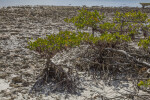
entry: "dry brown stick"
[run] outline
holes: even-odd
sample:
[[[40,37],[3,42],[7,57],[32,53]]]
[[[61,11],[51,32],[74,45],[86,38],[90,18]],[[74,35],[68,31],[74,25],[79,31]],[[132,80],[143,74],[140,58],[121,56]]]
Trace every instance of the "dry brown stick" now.
[[[89,63],[93,64],[102,65],[100,63],[92,61],[86,58],[80,58],[80,60],[87,62],[91,62]]]
[[[102,63],[92,61],[86,58],[81,58],[79,59],[85,62],[88,62],[92,64],[95,64],[100,66],[104,64],[100,64]],[[116,61],[116,62],[112,64],[108,64],[108,66],[112,66],[123,65],[129,65],[131,63],[121,63]],[[108,58],[109,58],[109,57],[108,56]]]
[[[130,55],[139,57],[140,58],[150,58],[150,55],[141,55],[133,53],[130,54]]]
[[[130,55],[130,54],[123,50],[119,50],[111,48],[105,48],[105,50],[108,50],[114,52],[120,53],[124,55],[130,60],[132,59],[134,61],[139,64],[145,65],[146,66],[150,68],[150,63],[148,63],[144,61],[140,61],[138,60],[134,57]]]
[[[129,94],[124,94],[120,92],[117,93],[119,93],[123,96],[124,96],[129,99],[134,99],[135,96],[141,99],[141,100],[145,100],[146,99],[138,95],[132,93],[132,92]]]

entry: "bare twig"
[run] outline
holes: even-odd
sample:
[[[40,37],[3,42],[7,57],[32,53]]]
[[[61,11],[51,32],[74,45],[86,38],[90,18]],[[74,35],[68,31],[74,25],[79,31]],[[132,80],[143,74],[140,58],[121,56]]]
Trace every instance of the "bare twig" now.
[[[130,55],[130,54],[123,50],[119,50],[111,48],[105,48],[105,50],[108,50],[114,52],[120,53],[124,55],[129,59],[135,61],[136,63],[144,65],[150,68],[150,64],[144,61],[140,61],[134,57]]]

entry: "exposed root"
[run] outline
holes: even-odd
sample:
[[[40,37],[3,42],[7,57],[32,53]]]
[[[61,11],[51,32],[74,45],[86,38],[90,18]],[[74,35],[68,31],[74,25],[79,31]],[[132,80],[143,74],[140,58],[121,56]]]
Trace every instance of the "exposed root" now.
[[[36,82],[31,90],[31,92],[36,91],[34,92],[39,92],[44,91],[44,95],[45,94],[52,92],[58,91],[59,92],[63,92],[61,91],[65,92],[65,91],[69,93],[76,93],[77,91],[77,84],[78,84],[77,80],[77,76],[73,74],[71,68],[66,71],[63,68],[63,66],[57,65],[56,66],[53,62],[49,62],[49,66],[46,66],[46,67],[41,74],[40,77],[37,82]],[[45,87],[47,88],[45,92],[44,86],[48,86],[49,87]]]
[[[79,70],[86,71],[91,75],[92,75],[94,79],[98,79],[105,80],[109,83],[109,80],[125,80],[134,82],[137,84],[134,84],[135,88],[136,89],[144,90],[140,89],[137,85],[140,80],[150,79],[150,74],[146,72],[149,70],[150,66],[149,54],[145,53],[144,54],[142,50],[137,50],[134,48],[130,47],[126,44],[112,44],[114,43],[107,44],[103,42],[102,42],[98,44],[93,48],[88,48],[91,49],[86,51],[83,57],[82,55],[78,60],[76,64],[76,66]],[[138,91],[134,91],[136,92],[133,94],[131,93],[129,97],[135,98],[139,98]],[[148,92],[149,90],[147,90],[143,92]],[[149,95],[146,95],[146,97],[149,97]],[[142,94],[141,97],[142,99]]]

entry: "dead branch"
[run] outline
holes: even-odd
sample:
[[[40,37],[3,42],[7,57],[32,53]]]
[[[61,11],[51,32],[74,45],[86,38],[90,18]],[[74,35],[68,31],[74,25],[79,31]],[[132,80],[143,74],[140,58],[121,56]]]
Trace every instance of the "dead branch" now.
[[[130,55],[139,57],[140,58],[150,58],[150,55],[146,54],[148,55],[141,55],[133,53],[130,54]]]
[[[140,61],[134,57],[130,55],[130,54],[123,50],[119,50],[111,48],[105,48],[105,50],[109,50],[110,51],[119,53],[124,55],[128,58],[126,59],[132,60],[137,63],[140,64],[141,64],[150,68],[150,64],[144,61]]]

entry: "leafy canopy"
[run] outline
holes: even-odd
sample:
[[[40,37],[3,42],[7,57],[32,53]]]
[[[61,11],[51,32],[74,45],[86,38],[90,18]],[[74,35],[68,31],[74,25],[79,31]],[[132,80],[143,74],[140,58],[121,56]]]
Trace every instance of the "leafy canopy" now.
[[[91,27],[95,29],[97,28],[97,24],[103,20],[105,18],[103,13],[101,16],[97,10],[96,10],[92,12],[87,10],[88,9],[83,9],[78,11],[79,14],[77,16],[73,17],[70,19],[66,18],[65,21],[66,22],[70,23],[74,23],[74,24],[77,28],[78,29],[83,29],[84,27],[88,28],[86,27]]]
[[[31,41],[28,42],[29,45],[28,48],[35,51],[39,52],[41,54],[46,56],[47,54],[47,56],[50,55],[52,56],[53,54],[54,52],[54,54],[59,51],[66,48],[67,47],[73,47],[78,46],[85,41],[85,42],[88,41],[95,43],[97,39],[92,35],[91,35],[88,33],[82,32],[84,33],[79,32],[77,33],[69,31],[61,31],[57,34],[55,34],[47,35],[46,38],[39,38],[33,42]]]

